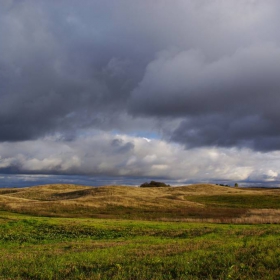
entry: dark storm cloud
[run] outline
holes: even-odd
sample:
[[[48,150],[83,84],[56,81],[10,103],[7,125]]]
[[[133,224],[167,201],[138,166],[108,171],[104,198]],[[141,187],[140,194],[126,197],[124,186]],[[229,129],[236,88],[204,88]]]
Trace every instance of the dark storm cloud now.
[[[176,53],[163,53],[153,62],[147,68],[146,74],[139,86],[134,92],[131,100],[132,112],[145,115],[171,117],[186,117],[173,132],[170,139],[183,143],[188,147],[213,145],[222,146],[248,146],[255,149],[266,150],[280,149],[280,133],[278,126],[280,119],[280,82],[279,78],[280,70],[280,47],[269,44],[261,45],[239,50],[230,57],[223,57],[217,61],[206,63],[204,57],[198,51],[191,51]]]
[[[226,116],[223,118],[219,115],[207,116],[192,118],[190,121],[186,120],[182,121],[178,127],[173,132],[170,139],[177,142],[186,143],[187,138],[187,147],[191,148],[194,147],[206,146],[211,145],[211,146],[230,147],[235,146],[252,148],[256,150],[265,150],[280,149],[280,140],[277,123],[267,121],[258,116],[244,116],[246,117]]]
[[[280,119],[280,64],[279,1],[249,0],[225,1],[217,0],[139,1],[120,0],[114,1],[39,1],[31,0],[21,1],[3,0],[0,4],[0,141],[17,141],[35,139],[60,132],[64,140],[73,141],[81,129],[120,130],[124,131],[151,130],[157,122],[158,133],[163,133],[163,137],[183,144],[187,147],[207,146],[238,147],[246,146],[258,150],[279,150],[280,131],[278,127]],[[130,152],[134,148],[114,141],[112,149]]]
[[[112,22],[107,22],[99,12],[106,14],[106,7],[86,0],[81,7],[73,2],[63,1],[58,5],[41,1],[6,1],[2,4],[0,36],[5,39],[0,41],[0,93],[1,97],[0,110],[0,141],[15,141],[36,138],[49,133],[94,125],[103,127],[103,119],[108,119],[108,114],[117,115],[123,112],[127,97],[135,85],[141,69],[132,65],[129,54],[124,57],[125,51],[121,43],[116,43]],[[60,6],[61,12],[56,11]]]

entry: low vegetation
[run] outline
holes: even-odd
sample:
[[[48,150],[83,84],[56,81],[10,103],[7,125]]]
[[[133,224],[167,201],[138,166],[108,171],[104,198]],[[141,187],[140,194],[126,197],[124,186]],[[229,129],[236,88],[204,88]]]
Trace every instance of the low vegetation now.
[[[0,279],[159,279],[280,279],[280,229],[279,218],[280,198],[278,190],[231,188],[212,185],[195,185],[172,188],[168,187],[161,188],[105,187],[97,188],[69,185],[49,185],[22,189],[0,189]]]

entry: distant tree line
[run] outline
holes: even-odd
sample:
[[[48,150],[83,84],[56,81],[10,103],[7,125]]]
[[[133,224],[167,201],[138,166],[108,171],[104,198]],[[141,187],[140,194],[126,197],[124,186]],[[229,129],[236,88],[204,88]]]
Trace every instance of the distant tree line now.
[[[215,184],[221,186],[230,187],[230,185],[226,184]],[[236,183],[235,182],[234,187],[239,187],[238,183]]]

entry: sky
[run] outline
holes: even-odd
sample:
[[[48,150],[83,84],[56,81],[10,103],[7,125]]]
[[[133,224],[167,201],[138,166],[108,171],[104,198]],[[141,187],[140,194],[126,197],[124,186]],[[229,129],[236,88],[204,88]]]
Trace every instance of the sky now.
[[[0,186],[20,185],[24,182],[45,182],[66,180],[77,183],[97,182],[97,178],[102,178],[107,182],[133,183],[156,178],[176,183],[205,182],[238,182],[247,185],[280,186],[280,4],[279,0],[133,0],[59,0],[1,0],[0,5]]]

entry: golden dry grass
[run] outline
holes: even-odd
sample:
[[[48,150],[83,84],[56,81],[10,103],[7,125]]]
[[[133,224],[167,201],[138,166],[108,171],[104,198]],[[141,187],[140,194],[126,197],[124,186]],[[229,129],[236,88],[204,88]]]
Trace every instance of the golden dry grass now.
[[[233,188],[207,184],[199,184],[187,186],[162,188],[145,188],[118,186],[105,186],[96,188],[92,187],[67,184],[54,184],[18,189],[4,189],[0,190],[0,209],[22,213],[45,216],[78,217],[93,217],[116,218],[139,219],[174,220],[197,221],[222,222],[245,223],[279,223],[280,204],[278,209],[255,209],[251,207],[235,207],[235,208],[212,205],[210,206],[195,200],[194,197],[229,196],[235,197],[239,195],[245,197],[280,196],[280,190],[276,189],[259,189]]]

